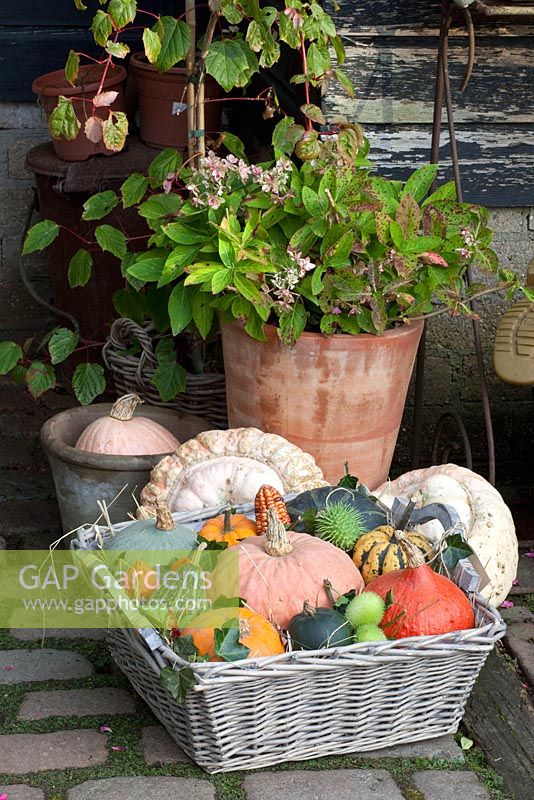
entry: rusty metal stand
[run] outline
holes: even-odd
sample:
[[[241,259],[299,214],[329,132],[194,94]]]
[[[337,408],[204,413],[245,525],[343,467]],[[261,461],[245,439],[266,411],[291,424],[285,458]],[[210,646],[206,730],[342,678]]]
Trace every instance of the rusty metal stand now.
[[[448,39],[455,6],[464,9],[470,38],[469,66],[461,89],[467,85],[473,60],[474,44],[469,6],[481,17],[506,16],[508,20],[512,17],[523,17],[534,12],[533,6],[518,6],[488,5],[478,0],[442,0],[440,31],[436,75],[431,154],[431,163],[438,163],[443,104],[446,108],[453,172],[458,201],[463,202],[463,196],[454,121],[452,97],[448,63]],[[484,367],[479,320],[472,320],[474,344],[485,424],[488,455],[488,478],[491,484],[495,485],[495,451],[491,410]],[[426,345],[426,329],[421,339],[417,355],[411,463],[412,469],[418,467],[420,462],[422,429],[422,410],[424,394],[424,372]],[[432,443],[432,462],[436,464],[441,435],[448,421],[454,422],[461,436],[468,468],[472,468],[471,449],[466,429],[459,415],[448,411],[441,416],[436,426]],[[473,281],[471,266],[468,268],[465,278],[468,288]],[[459,447],[458,443],[452,443],[445,449],[445,459],[449,456],[450,449]],[[474,301],[469,302],[470,308],[476,310]]]

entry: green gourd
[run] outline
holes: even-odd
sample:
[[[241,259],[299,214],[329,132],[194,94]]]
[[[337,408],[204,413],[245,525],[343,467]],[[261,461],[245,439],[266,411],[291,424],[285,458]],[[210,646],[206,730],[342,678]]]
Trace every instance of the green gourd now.
[[[352,627],[347,621],[343,615],[333,609],[320,607],[316,608],[306,601],[302,612],[296,615],[290,620],[287,630],[294,650],[314,650],[345,645],[352,643],[353,631]]]
[[[186,526],[175,523],[168,507],[163,503],[157,503],[157,516],[137,521],[127,526],[106,543],[105,549],[112,550],[194,550],[197,546],[197,536],[195,532]]]

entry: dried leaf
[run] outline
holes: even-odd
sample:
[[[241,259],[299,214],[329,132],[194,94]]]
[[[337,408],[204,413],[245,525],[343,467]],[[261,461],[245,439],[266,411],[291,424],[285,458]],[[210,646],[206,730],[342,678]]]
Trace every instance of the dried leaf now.
[[[103,132],[102,126],[103,122],[100,118],[95,116],[91,116],[86,120],[84,130],[86,136],[88,140],[94,143],[98,143],[102,140]]]
[[[108,91],[106,92],[102,92],[96,95],[93,99],[93,105],[96,107],[106,107],[111,105],[116,99],[118,95],[118,91]]]

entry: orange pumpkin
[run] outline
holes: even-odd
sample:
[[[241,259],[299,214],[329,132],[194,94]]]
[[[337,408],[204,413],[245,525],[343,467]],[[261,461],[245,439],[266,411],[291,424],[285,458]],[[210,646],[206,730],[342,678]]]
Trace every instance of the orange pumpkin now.
[[[230,548],[248,537],[257,535],[257,527],[253,520],[241,514],[231,514],[228,509],[225,513],[206,521],[199,532],[200,536],[209,541],[215,541],[226,542]]]
[[[210,661],[222,661],[221,657],[215,656],[215,629],[219,628],[233,619],[239,618],[239,642],[251,650],[246,658],[255,658],[279,654],[285,651],[279,635],[274,626],[263,616],[247,608],[218,608],[205,612],[196,618],[196,628],[186,628],[180,631],[181,635],[191,635],[194,643],[200,656],[209,656]]]

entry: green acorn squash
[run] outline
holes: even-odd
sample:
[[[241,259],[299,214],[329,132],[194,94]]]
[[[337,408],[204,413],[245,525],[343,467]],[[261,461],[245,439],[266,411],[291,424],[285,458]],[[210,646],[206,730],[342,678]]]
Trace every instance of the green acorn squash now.
[[[134,522],[120,531],[106,543],[105,550],[136,550],[140,551],[147,550],[191,550],[197,548],[197,536],[195,532],[186,526],[175,523],[166,504],[160,503],[157,506],[157,518],[151,517]]]
[[[287,509],[290,515],[292,523],[291,529],[315,535],[315,518],[318,512],[325,508],[329,500],[344,500],[348,505],[357,509],[360,514],[363,531],[366,532],[386,524],[389,509],[381,504],[377,499],[367,493],[360,487],[355,489],[342,487],[328,486],[306,491],[298,495],[287,503]]]
[[[341,613],[332,609],[320,607],[316,608],[306,601],[302,612],[294,616],[289,622],[287,630],[294,650],[313,650],[346,645],[352,643],[353,631],[352,627]]]

